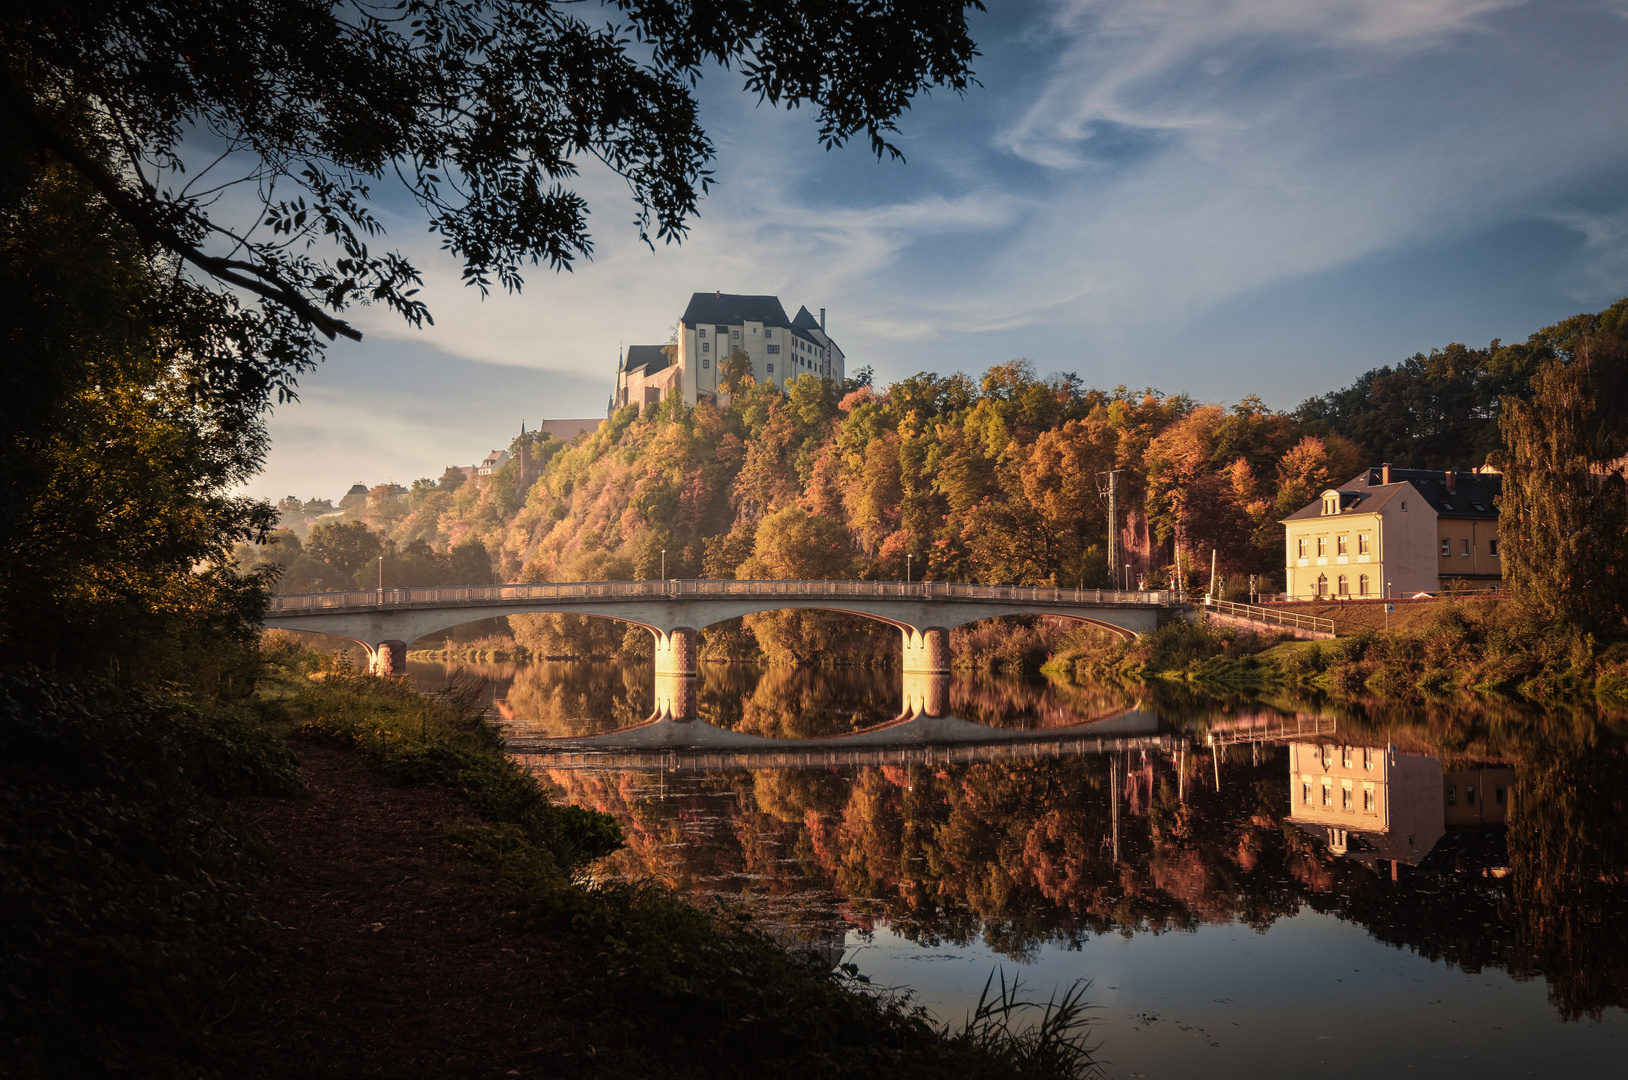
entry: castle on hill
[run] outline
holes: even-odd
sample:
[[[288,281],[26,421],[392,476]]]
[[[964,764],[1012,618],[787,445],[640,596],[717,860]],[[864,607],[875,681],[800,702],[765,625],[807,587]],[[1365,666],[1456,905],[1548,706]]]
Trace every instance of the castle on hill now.
[[[824,308],[817,318],[802,306],[794,318],[788,318],[777,296],[694,293],[681,320],[676,345],[631,345],[619,359],[613,407],[660,402],[674,389],[679,389],[687,406],[718,393],[719,363],[737,350],[749,358],[751,375],[757,382],[770,382],[784,391],[786,382],[806,373],[839,381],[845,378],[845,354],[826,333]]]

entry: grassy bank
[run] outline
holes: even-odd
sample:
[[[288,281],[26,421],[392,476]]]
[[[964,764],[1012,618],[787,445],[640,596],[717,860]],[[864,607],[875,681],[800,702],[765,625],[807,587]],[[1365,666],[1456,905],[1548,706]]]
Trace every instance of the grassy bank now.
[[[1414,629],[1386,632],[1367,629],[1329,641],[1299,641],[1180,621],[1134,641],[1082,642],[1055,655],[1044,669],[1052,675],[1079,680],[1122,679],[1174,679],[1221,692],[1267,693],[1289,689],[1316,690],[1336,697],[1396,699],[1473,693],[1541,703],[1587,699],[1628,706],[1628,638],[1603,641],[1568,627],[1545,624],[1514,601],[1454,600],[1434,600],[1427,615],[1416,618]]]
[[[353,746],[398,782],[435,784],[454,792],[471,807],[471,817],[449,831],[449,839],[531,915],[535,930],[595,942],[603,959],[589,992],[561,1005],[562,1010],[590,1009],[603,1021],[599,1002],[614,1001],[629,1030],[648,1040],[654,1034],[694,1060],[712,1061],[726,1075],[770,1069],[789,1076],[856,1076],[883,1069],[900,1076],[1076,1077],[1093,1073],[1079,990],[1049,1005],[1031,1005],[995,987],[975,1014],[956,1030],[940,1028],[897,996],[874,992],[855,968],[833,973],[815,955],[788,950],[737,913],[701,910],[663,887],[648,883],[595,885],[573,877],[572,870],[619,844],[619,829],[602,814],[551,804],[535,780],[504,754],[498,737],[455,697],[419,696],[400,682],[330,673],[318,682],[295,673],[276,682],[277,692],[306,735]]]
[[[241,796],[299,796],[303,784],[285,739],[314,739],[355,752],[396,785],[430,785],[449,793],[468,810],[444,834],[480,888],[528,915],[522,932],[596,955],[590,984],[547,1006],[563,1025],[605,1034],[607,1024],[726,1077],[771,1070],[790,1076],[852,1076],[884,1069],[901,1076],[1076,1077],[1093,1072],[1078,990],[1047,1008],[996,990],[964,1026],[944,1030],[899,998],[873,991],[856,970],[831,973],[815,956],[786,949],[738,915],[699,909],[665,888],[649,884],[593,885],[580,876],[587,864],[621,844],[620,830],[608,815],[558,804],[505,754],[499,737],[480,717],[473,693],[416,694],[403,682],[355,675],[342,663],[285,640],[270,644],[256,695],[234,703],[197,703],[178,691],[132,690],[23,672],[0,677],[0,751],[7,766],[0,789],[0,965],[8,1004],[0,1013],[0,1073],[21,1076],[190,1076],[207,1072],[236,1052],[215,1033],[235,1002],[276,979],[257,951],[269,928],[243,897],[276,858],[254,819],[236,807]]]

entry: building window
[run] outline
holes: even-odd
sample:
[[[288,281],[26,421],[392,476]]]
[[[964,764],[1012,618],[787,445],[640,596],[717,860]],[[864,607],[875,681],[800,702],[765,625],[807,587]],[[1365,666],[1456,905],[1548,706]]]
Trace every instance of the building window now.
[[[1358,595],[1365,597],[1370,595],[1370,582],[1368,574],[1359,575],[1358,584]]]
[[[1321,759],[1322,765],[1325,770],[1331,767],[1333,759],[1332,748],[1326,745],[1321,748]]]
[[[1297,539],[1297,557],[1303,559],[1307,557],[1307,542],[1306,538],[1302,537]]]
[[[1500,806],[1505,805],[1507,797],[1506,789],[1504,785],[1500,784],[1495,787],[1495,803]]]
[[[704,354],[710,351],[710,342],[701,342],[701,350]]]
[[[1370,539],[1369,534],[1359,534],[1358,539],[1358,555],[1365,555],[1370,553]]]
[[[1400,504],[1400,508],[1401,512],[1407,512],[1407,503],[1404,499]]]
[[[704,370],[710,368],[710,357],[702,357],[702,366]]]
[[[774,371],[774,365],[772,362],[767,364],[767,372],[771,375]]]
[[[1328,807],[1332,806],[1332,785],[1326,780],[1322,786],[1322,805]]]
[[[1339,596],[1344,597],[1349,596],[1349,584],[1347,575],[1342,574],[1337,577],[1337,592]]]
[[[1353,809],[1353,788],[1348,785],[1342,787],[1341,798],[1342,809],[1348,811]]]
[[[1372,771],[1373,766],[1373,748],[1366,746],[1363,750],[1363,769]]]
[[[1317,556],[1322,557],[1327,556],[1327,538],[1319,535],[1316,539]]]
[[[1499,540],[1495,538],[1489,541],[1489,553],[1491,558],[1499,558]]]
[[[702,339],[706,339],[706,330],[703,328],[697,330],[698,336]]]
[[[1326,575],[1320,574],[1317,579],[1316,586],[1316,596],[1325,598],[1328,594],[1328,580]]]
[[[766,340],[772,340],[773,332],[772,328],[765,328],[764,333]]]
[[[737,328],[737,330],[731,330],[730,335],[732,339],[738,339],[740,336],[740,332]]]
[[[1363,793],[1363,811],[1372,813],[1375,809],[1375,789],[1371,786],[1365,786]]]
[[[1456,806],[1457,799],[1456,798],[1457,793],[1455,785],[1447,785],[1445,790],[1446,800],[1446,806],[1451,807]]]
[[[1343,556],[1348,554],[1348,538],[1342,534],[1336,538],[1336,554]]]
[[[1461,555],[1468,558],[1472,553],[1471,549],[1472,541],[1468,538],[1463,538],[1461,544]]]
[[[1303,783],[1303,803],[1308,806],[1312,805],[1312,785],[1309,783]]]
[[[770,354],[779,354],[780,350],[780,345],[767,345],[767,352]]]
[[[1472,785],[1466,785],[1464,790],[1466,806],[1474,806],[1476,801],[1476,788]]]
[[[1443,557],[1451,557],[1451,540],[1444,538],[1440,540],[1440,555]]]

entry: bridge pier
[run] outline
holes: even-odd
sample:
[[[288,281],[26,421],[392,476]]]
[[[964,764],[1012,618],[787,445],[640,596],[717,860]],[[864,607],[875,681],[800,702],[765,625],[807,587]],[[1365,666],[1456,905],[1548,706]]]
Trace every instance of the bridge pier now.
[[[658,676],[673,675],[694,677],[697,673],[697,657],[698,633],[694,628],[679,627],[665,633],[652,629],[655,638],[654,659],[655,672]]]
[[[947,629],[939,627],[930,627],[924,630],[904,628],[903,670],[907,673],[948,673],[950,669],[950,658]]]
[[[376,676],[389,677],[407,674],[407,644],[399,640],[387,640],[377,644],[371,651],[370,660],[370,673]]]

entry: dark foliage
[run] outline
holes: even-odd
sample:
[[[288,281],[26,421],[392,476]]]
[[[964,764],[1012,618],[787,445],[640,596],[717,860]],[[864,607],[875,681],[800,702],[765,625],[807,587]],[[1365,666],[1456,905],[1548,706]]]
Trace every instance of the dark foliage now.
[[[218,993],[240,965],[252,916],[235,898],[234,883],[264,856],[254,826],[219,800],[232,795],[297,793],[302,788],[291,756],[249,709],[202,704],[172,693],[122,692],[95,681],[68,682],[33,671],[0,675],[0,968],[6,1005],[0,1009],[0,1052],[8,1075],[103,1075],[116,1067],[161,1074],[173,1071],[208,1040],[208,1024],[225,1005]]]

